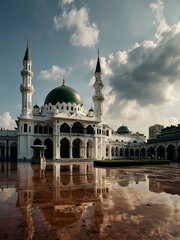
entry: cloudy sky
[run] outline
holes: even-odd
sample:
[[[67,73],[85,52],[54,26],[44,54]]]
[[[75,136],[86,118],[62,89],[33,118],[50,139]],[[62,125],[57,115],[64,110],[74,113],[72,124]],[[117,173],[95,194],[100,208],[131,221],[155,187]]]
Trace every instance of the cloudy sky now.
[[[28,39],[29,43],[34,74],[33,83],[35,90],[33,97],[33,104],[43,105],[46,96],[50,90],[62,84],[62,76],[65,75],[66,84],[76,89],[82,97],[85,106],[88,110],[93,103],[92,98],[94,91],[92,85],[95,66],[97,58],[97,49],[100,49],[100,53],[103,75],[105,100],[104,105],[104,121],[116,130],[122,124],[127,125],[132,132],[140,132],[148,136],[148,127],[157,123],[167,126],[180,123],[180,113],[179,109],[180,101],[180,19],[179,11],[180,7],[180,0],[60,0],[0,0],[0,7],[0,126],[10,129],[15,126],[14,120],[21,114],[21,94],[19,88],[22,81],[20,73],[22,69],[22,63]]]

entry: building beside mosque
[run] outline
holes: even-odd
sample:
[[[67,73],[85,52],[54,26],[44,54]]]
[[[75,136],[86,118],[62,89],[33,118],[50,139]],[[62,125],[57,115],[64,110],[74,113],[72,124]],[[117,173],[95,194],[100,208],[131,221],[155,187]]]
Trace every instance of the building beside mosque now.
[[[11,131],[5,130],[0,130],[0,158],[16,158],[19,160],[30,160],[34,155],[33,145],[46,145],[45,157],[51,159],[73,159],[77,158],[88,159],[104,159],[125,158],[144,157],[146,152],[145,148],[141,151],[146,140],[145,136],[137,132],[133,134],[126,126],[122,125],[115,131],[104,122],[103,115],[103,103],[105,98],[102,92],[104,86],[102,78],[100,59],[98,54],[96,67],[94,75],[94,94],[92,97],[94,105],[87,111],[80,94],[74,89],[67,85],[64,79],[61,86],[57,86],[46,95],[43,106],[33,105],[33,91],[34,93],[33,80],[32,63],[30,55],[28,44],[23,61],[23,70],[21,71],[22,81],[20,85],[20,91],[22,95],[22,102],[21,113],[16,122],[17,128]]]

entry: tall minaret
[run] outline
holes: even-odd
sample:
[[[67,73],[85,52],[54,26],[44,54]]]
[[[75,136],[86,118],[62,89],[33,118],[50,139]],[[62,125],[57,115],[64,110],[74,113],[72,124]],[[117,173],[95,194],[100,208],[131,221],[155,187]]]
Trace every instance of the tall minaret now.
[[[31,61],[29,48],[27,42],[27,46],[25,54],[23,61],[23,70],[21,71],[22,81],[23,81],[21,85],[20,86],[20,90],[22,94],[22,106],[21,117],[30,118],[31,118],[32,114],[32,95],[34,91],[34,86],[33,88],[32,81],[33,73],[31,70],[32,63]]]
[[[93,96],[94,108],[96,116],[98,120],[102,120],[103,106],[104,97],[102,93],[102,89],[104,85],[102,82],[101,77],[102,74],[101,69],[100,61],[99,56],[99,50],[98,52],[98,56],[96,68],[94,76],[95,76],[95,81],[93,85],[93,86],[95,90],[95,95]]]

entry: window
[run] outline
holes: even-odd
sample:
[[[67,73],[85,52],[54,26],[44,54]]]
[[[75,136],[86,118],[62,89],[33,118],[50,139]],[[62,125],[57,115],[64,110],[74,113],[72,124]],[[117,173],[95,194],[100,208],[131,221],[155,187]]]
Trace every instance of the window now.
[[[25,123],[24,126],[24,132],[27,132],[27,123]]]

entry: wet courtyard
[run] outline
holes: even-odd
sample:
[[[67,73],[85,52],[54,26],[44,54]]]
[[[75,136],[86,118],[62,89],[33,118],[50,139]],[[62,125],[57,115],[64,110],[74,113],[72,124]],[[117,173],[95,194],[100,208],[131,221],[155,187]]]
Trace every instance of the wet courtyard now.
[[[180,165],[174,164],[169,165],[126,168],[113,168],[109,169],[98,168],[94,168],[92,162],[71,162],[67,163],[49,162],[40,165],[28,163],[4,162],[0,162],[0,239],[11,239],[24,240],[28,239],[77,240],[94,240],[98,239],[107,240],[175,240],[180,239]]]

